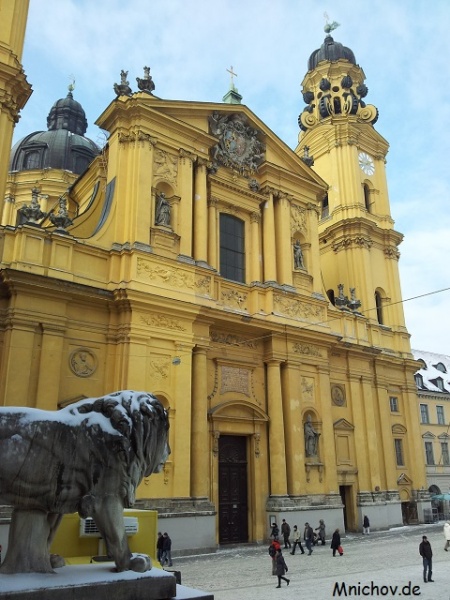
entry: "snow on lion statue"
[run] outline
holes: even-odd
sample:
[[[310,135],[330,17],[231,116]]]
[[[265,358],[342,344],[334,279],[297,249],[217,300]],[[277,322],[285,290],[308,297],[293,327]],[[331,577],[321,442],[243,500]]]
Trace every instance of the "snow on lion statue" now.
[[[57,528],[64,514],[78,512],[81,518],[92,517],[105,542],[108,554],[115,562],[118,571],[131,570],[142,572],[151,569],[150,557],[142,554],[132,554],[129,548],[123,520],[123,509],[131,507],[135,500],[135,490],[143,478],[160,471],[170,452],[168,441],[168,415],[160,402],[151,393],[128,391],[114,392],[102,397],[83,400],[56,411],[16,407],[0,407],[0,503],[13,506],[8,548],[0,573],[54,572],[53,568],[65,564],[61,557],[50,555],[49,549]]]

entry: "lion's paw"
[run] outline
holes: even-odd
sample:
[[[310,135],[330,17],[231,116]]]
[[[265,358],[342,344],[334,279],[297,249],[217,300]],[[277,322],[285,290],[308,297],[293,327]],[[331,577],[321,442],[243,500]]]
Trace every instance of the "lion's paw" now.
[[[60,568],[65,566],[65,559],[61,556],[57,554],[50,554],[50,563],[53,569],[54,568]]]
[[[145,572],[151,570],[152,566],[150,557],[148,555],[142,554],[133,553],[130,562],[129,569],[138,572]]]

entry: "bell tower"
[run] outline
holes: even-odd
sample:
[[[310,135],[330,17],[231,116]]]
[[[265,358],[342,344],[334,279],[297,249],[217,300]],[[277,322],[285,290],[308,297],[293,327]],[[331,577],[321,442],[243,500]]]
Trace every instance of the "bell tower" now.
[[[27,18],[28,14],[29,0],[1,0],[0,5],[0,199],[4,198],[9,159],[14,125],[19,120],[19,111],[23,108],[32,92],[31,87],[27,81],[22,67],[21,62]]]
[[[374,326],[391,330],[390,342],[391,350],[410,353],[409,340],[404,321],[398,265],[399,255],[398,246],[404,237],[395,230],[390,211],[385,165],[389,144],[374,128],[378,115],[377,108],[364,102],[368,92],[363,69],[357,64],[352,50],[335,41],[330,33],[338,24],[326,25],[325,30],[327,34],[320,48],[312,53],[308,62],[308,70],[302,82],[303,99],[306,105],[299,117],[300,135],[296,151],[329,185],[328,194],[323,198],[319,228],[322,273],[326,291],[333,304],[344,309],[351,302],[361,303],[359,311]]]

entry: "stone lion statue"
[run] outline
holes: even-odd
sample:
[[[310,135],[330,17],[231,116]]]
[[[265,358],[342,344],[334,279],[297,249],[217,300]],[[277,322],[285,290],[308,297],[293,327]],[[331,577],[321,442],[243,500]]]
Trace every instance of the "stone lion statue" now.
[[[160,471],[170,452],[168,441],[168,415],[160,402],[149,392],[120,391],[98,398],[82,400],[58,411],[48,411],[30,408],[0,407],[0,503],[12,505],[13,509],[7,554],[0,568],[1,573],[52,572],[54,567],[63,566],[63,559],[48,552],[63,514],[77,512],[83,518],[92,517],[105,543],[108,554],[115,562],[118,571],[131,570],[142,572],[151,568],[149,556],[130,553],[124,525],[122,509],[131,507],[135,500],[135,490],[143,478]]]

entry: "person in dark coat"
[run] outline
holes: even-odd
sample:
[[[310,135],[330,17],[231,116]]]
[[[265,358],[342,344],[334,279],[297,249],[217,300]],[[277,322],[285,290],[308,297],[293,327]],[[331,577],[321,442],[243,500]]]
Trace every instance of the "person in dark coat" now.
[[[279,536],[279,530],[278,525],[274,522],[271,527],[271,532],[270,537],[273,539],[278,540]]]
[[[331,545],[331,547],[333,551],[333,557],[337,556],[335,555],[337,550],[341,557],[342,556],[342,552],[338,551],[341,546],[340,530],[337,528],[334,532],[332,536]]]
[[[284,548],[291,548],[291,544],[289,539],[291,531],[290,526],[286,521],[285,519],[282,519],[281,532],[283,537],[284,543]]]
[[[163,535],[162,554],[161,560],[161,564],[163,567],[165,563],[168,562],[168,566],[170,567],[172,566],[171,547],[171,539],[167,533],[166,531]]]
[[[432,550],[431,545],[426,536],[422,536],[422,541],[419,546],[419,553],[423,559],[423,576],[424,582],[435,582],[432,578]]]
[[[370,523],[369,519],[367,515],[364,515],[363,522],[363,534],[367,534],[366,535],[370,534]]]
[[[163,545],[163,536],[161,532],[158,532],[157,543],[156,542],[157,555],[157,559],[160,564],[162,559]]]
[[[275,588],[280,588],[282,579],[287,582],[287,586],[289,586],[290,580],[284,576],[288,569],[283,556],[280,547],[276,554],[276,572],[278,579],[278,584]]]
[[[313,551],[312,547],[313,545],[314,537],[314,533],[313,528],[309,525],[308,521],[306,524],[305,522],[304,537],[305,545],[308,550],[308,555],[311,555]]]

